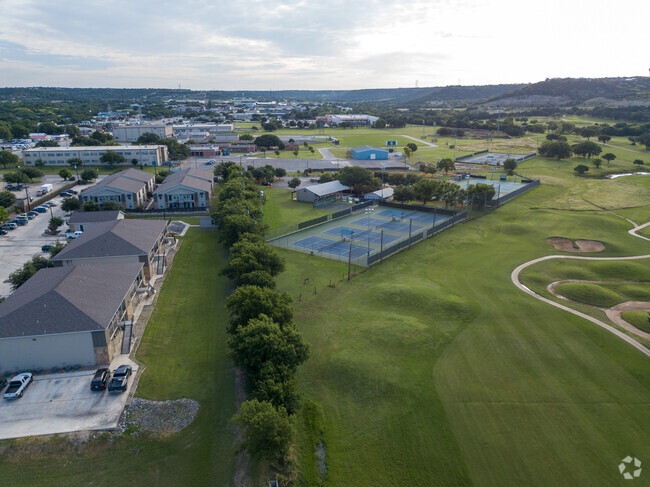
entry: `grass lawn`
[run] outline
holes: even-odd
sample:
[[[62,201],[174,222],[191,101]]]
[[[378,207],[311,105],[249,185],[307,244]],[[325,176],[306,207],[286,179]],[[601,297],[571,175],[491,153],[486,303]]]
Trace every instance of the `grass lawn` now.
[[[623,319],[637,328],[650,334],[650,313],[646,311],[627,311],[629,312],[624,312],[620,315]]]
[[[645,301],[650,300],[650,285],[641,283],[637,284],[603,284],[572,282],[559,284],[556,288],[557,293],[571,300],[593,306],[609,308],[621,303],[629,301]]]
[[[98,438],[80,446],[74,446],[63,436],[0,442],[0,479],[5,486],[75,486],[100,485],[125,486],[231,485],[235,469],[234,436],[229,420],[235,411],[234,394],[234,374],[226,355],[226,343],[224,299],[229,290],[229,282],[219,275],[219,269],[225,259],[224,251],[217,243],[214,231],[191,229],[174,261],[136,356],[146,367],[138,386],[137,396],[155,400],[163,400],[187,397],[199,400],[201,408],[194,422],[182,432],[162,438],[134,437],[125,436],[112,439],[107,435],[97,434]]]
[[[291,200],[291,190],[282,188],[269,187],[264,189],[266,200],[264,207],[264,222],[269,225],[270,230],[294,223],[311,219],[332,212],[328,210],[314,209],[312,203]]]
[[[546,184],[471,223],[460,225],[393,257],[348,281],[341,278],[346,265],[284,250],[288,270],[279,277],[279,288],[302,300],[296,303],[296,322],[312,346],[312,356],[300,370],[300,386],[307,401],[322,410],[329,482],[333,485],[612,485],[620,479],[617,466],[625,455],[650,456],[648,408],[650,404],[650,365],[646,358],[615,337],[581,319],[540,302],[513,288],[509,272],[522,262],[556,251],[544,241],[549,236],[603,240],[608,248],[598,256],[647,253],[647,243],[628,235],[629,222],[602,210],[576,211],[544,209],[573,189],[570,184]],[[309,427],[302,427],[303,484],[317,485]],[[635,267],[622,267],[611,274],[622,280],[628,271],[638,279],[645,278]],[[614,181],[605,181],[604,191],[619,191]],[[333,277],[335,287],[327,287]]]
[[[280,151],[279,156],[274,153],[274,151],[266,151],[266,159],[282,158],[291,159],[322,159],[323,157],[317,149],[316,145],[314,148],[315,149],[314,153],[304,149],[300,150],[298,156],[294,156],[293,151]],[[265,158],[263,152],[255,153],[253,157],[256,157],[261,159]],[[256,163],[262,162],[262,166],[264,164],[263,161],[257,160]],[[247,159],[250,165],[251,161]]]

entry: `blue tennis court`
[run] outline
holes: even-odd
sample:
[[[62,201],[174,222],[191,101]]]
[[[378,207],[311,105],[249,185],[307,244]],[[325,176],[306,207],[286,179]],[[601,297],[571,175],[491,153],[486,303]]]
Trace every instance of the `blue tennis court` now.
[[[415,222],[423,223],[428,225],[432,225],[434,221],[434,213],[427,213],[414,211],[412,212],[397,210],[384,210],[375,214],[377,215],[388,218],[403,218],[403,222],[407,222],[411,219]],[[440,223],[452,217],[444,214],[435,214],[435,220],[436,224]]]
[[[339,226],[322,232],[320,232],[325,234],[340,237],[340,236],[351,237],[358,242],[368,242],[377,244],[381,244],[381,233],[379,232],[372,231],[368,233],[367,230],[361,230],[343,226]],[[384,233],[383,239],[383,243],[388,244],[401,238],[392,234]]]
[[[387,220],[383,220],[375,218],[366,218],[368,217],[349,222],[354,225],[365,226],[369,226],[377,230],[381,230],[381,229],[405,234],[409,233],[409,222],[403,222]],[[413,224],[411,229],[412,233],[424,227],[421,225]]]
[[[322,252],[340,256],[348,256],[350,252],[350,245],[352,245],[352,258],[356,258],[368,254],[368,248],[346,242],[331,240],[314,236],[310,236],[291,243],[291,245],[311,250],[315,252]],[[370,253],[374,252],[374,249],[370,248]]]

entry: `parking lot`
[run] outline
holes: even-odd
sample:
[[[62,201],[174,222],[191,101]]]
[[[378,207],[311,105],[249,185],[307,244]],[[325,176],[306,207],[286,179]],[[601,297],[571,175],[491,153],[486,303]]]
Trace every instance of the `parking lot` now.
[[[107,390],[95,392],[90,390],[90,384],[95,370],[37,375],[22,397],[16,400],[3,400],[0,404],[0,440],[35,435],[44,435],[77,431],[111,429],[115,428],[133,385],[138,366],[124,355],[115,359],[110,367],[112,371],[120,365],[129,364],[134,368],[126,392],[119,394],[108,394]]]

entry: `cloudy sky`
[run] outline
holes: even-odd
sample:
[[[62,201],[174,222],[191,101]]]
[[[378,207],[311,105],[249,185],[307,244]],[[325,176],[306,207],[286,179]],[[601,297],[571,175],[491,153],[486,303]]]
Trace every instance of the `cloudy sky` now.
[[[649,75],[647,49],[650,43],[647,0],[547,0],[542,2],[527,0],[272,0],[191,0],[171,1],[136,0],[86,1],[66,0],[0,0],[0,86],[133,87],[152,87],[231,90],[340,89],[399,87],[484,84],[539,81],[549,77],[589,77]]]

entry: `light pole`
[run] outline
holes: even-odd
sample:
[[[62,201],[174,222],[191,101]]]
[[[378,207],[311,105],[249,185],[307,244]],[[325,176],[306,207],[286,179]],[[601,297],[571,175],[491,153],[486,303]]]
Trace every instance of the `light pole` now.
[[[263,202],[264,192],[262,191],[260,191],[260,202],[261,218],[261,222],[263,225]]]
[[[367,251],[369,257],[370,251],[370,247],[369,243],[370,235],[370,216],[373,212],[375,208],[366,208],[365,213],[367,217],[367,232],[368,230],[367,239]]]

